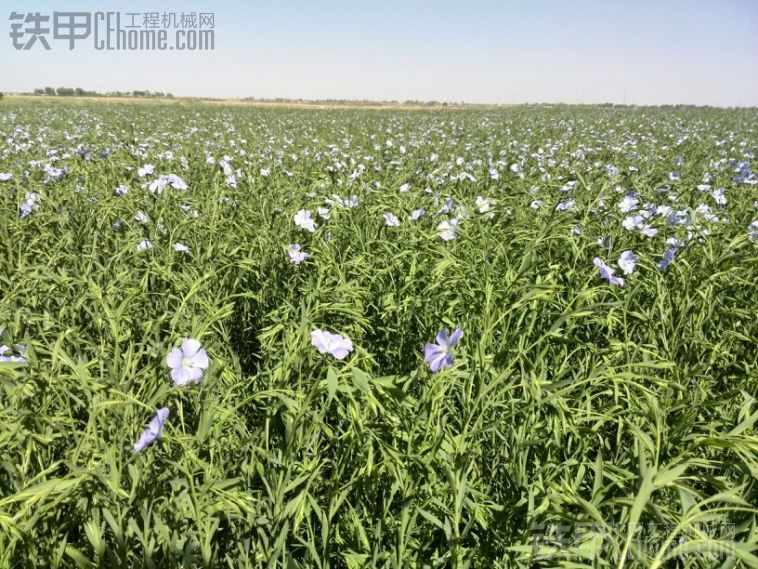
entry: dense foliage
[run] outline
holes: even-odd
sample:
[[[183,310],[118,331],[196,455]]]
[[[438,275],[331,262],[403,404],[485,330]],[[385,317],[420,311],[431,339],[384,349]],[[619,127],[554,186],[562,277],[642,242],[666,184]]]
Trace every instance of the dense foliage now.
[[[758,194],[751,169],[758,143],[755,110],[539,109],[409,111],[255,109],[243,106],[5,103],[0,108],[0,384],[0,564],[5,567],[574,567],[739,567],[756,565],[758,334]],[[211,364],[187,385],[178,385],[176,368],[188,362],[186,354],[167,355],[187,337],[200,340]],[[433,373],[423,354],[441,328],[464,331],[449,353],[453,365]],[[317,328],[341,335],[353,344],[343,360],[315,349],[311,335]],[[133,446],[159,407],[169,409],[160,437],[137,452]],[[624,250],[635,260],[621,287],[600,276],[595,257],[622,275],[618,259]]]

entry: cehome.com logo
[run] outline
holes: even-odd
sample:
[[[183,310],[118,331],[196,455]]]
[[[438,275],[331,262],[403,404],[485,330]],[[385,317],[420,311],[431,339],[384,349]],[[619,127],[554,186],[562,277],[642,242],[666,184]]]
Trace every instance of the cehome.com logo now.
[[[51,50],[50,40],[68,42],[68,50],[77,48],[77,42],[91,41],[94,48],[101,51],[126,50],[177,50],[182,51],[213,50],[215,46],[215,14],[211,12],[125,12],[54,12],[50,15],[37,12],[21,13],[13,11],[10,15],[10,36],[15,50],[29,50],[35,48]]]

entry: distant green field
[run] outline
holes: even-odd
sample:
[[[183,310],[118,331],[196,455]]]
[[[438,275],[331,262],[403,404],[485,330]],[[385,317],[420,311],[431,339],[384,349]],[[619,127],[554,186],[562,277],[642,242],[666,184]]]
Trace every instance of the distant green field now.
[[[758,174],[758,111],[677,109],[327,110],[176,105],[4,102],[0,108],[0,567],[271,567],[294,568],[530,567],[758,567],[758,435]]]

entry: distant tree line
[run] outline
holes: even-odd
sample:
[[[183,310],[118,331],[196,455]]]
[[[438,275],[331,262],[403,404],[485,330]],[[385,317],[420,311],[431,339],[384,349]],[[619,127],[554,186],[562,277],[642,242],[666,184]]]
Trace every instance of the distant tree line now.
[[[59,87],[57,88],[49,87],[39,88],[34,90],[33,94],[38,95],[68,97],[76,96],[101,97],[124,97],[147,98],[173,98],[173,93],[156,92],[147,90],[121,91],[115,91],[104,93],[86,90],[80,87],[73,88],[67,87]]]
[[[742,107],[716,107],[709,105],[675,104],[647,105],[623,104],[606,102],[602,103],[585,103],[581,104],[560,102],[552,103],[529,103],[513,104],[450,102],[410,100],[396,100],[342,99],[332,98],[328,99],[278,98],[262,98],[249,96],[238,100],[247,102],[272,103],[303,105],[314,105],[353,106],[357,107],[368,106],[404,106],[423,107],[490,108],[510,107],[543,108],[601,108],[614,109],[635,108],[690,109],[744,108]],[[44,96],[77,97],[167,98],[174,99],[174,94],[157,91],[144,90],[100,92],[86,90],[79,87],[74,88],[66,87],[45,87],[34,89],[33,95]],[[208,97],[194,97],[191,99],[201,101],[214,101],[219,99]],[[0,99],[4,96],[0,92]]]

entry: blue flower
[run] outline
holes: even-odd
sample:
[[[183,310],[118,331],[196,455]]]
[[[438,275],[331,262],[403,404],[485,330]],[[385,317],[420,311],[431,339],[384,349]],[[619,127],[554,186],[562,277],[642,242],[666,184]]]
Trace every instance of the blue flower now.
[[[298,265],[302,262],[311,257],[309,253],[301,250],[301,246],[298,244],[290,244],[288,248],[288,253],[290,260],[292,264]]]
[[[598,257],[593,258],[593,262],[599,270],[601,278],[605,279],[611,284],[618,286],[623,287],[625,282],[623,278],[614,276],[615,269],[608,266],[603,260]]]
[[[170,412],[168,408],[165,407],[158,410],[156,414],[149,423],[148,427],[144,430],[139,439],[133,446],[135,452],[140,452],[159,438],[162,432],[164,424]]]
[[[458,220],[454,218],[448,221],[444,221],[438,224],[437,229],[439,233],[439,237],[443,240],[448,241],[455,239],[458,229]]]
[[[414,210],[411,214],[406,217],[410,221],[415,221],[419,219],[425,212],[424,208],[421,208]]]
[[[339,360],[345,359],[349,353],[353,351],[353,346],[352,342],[349,338],[320,329],[317,329],[311,332],[311,343],[321,354],[328,353]]]
[[[316,230],[317,226],[311,216],[311,212],[308,210],[302,209],[295,214],[293,218],[294,223],[299,227],[309,232],[314,233]]]
[[[152,242],[149,240],[145,239],[136,245],[136,251],[139,252],[150,249],[153,247]]]
[[[622,252],[619,258],[618,265],[626,276],[634,272],[638,258],[631,250],[627,250]]]
[[[574,206],[575,202],[574,198],[570,199],[563,200],[557,204],[556,208],[555,206],[555,211],[565,211],[569,210]]]
[[[630,193],[625,195],[623,199],[619,202],[618,207],[622,213],[627,213],[636,209],[637,209],[639,203],[634,193]]]
[[[21,219],[28,217],[34,211],[39,210],[39,204],[40,198],[39,194],[32,192],[25,192],[25,202],[20,206],[21,212]]]
[[[677,252],[677,248],[671,245],[663,255],[663,257],[657,266],[660,271],[664,271],[668,266],[675,258]]]
[[[748,227],[748,237],[751,242],[758,242],[758,220],[754,220]]]
[[[462,329],[457,329],[448,337],[447,329],[444,328],[438,332],[436,338],[437,344],[425,343],[424,359],[425,363],[429,364],[430,370],[435,373],[445,368],[451,367],[454,361],[450,353],[453,348],[463,335]]]
[[[388,227],[400,227],[400,220],[393,214],[388,212],[383,214],[384,219],[385,223]]]
[[[209,366],[209,359],[206,351],[198,340],[190,338],[186,338],[182,341],[181,348],[173,348],[166,357],[166,364],[171,370],[171,378],[178,385],[187,385],[194,382],[198,382],[203,378],[204,372]]]

